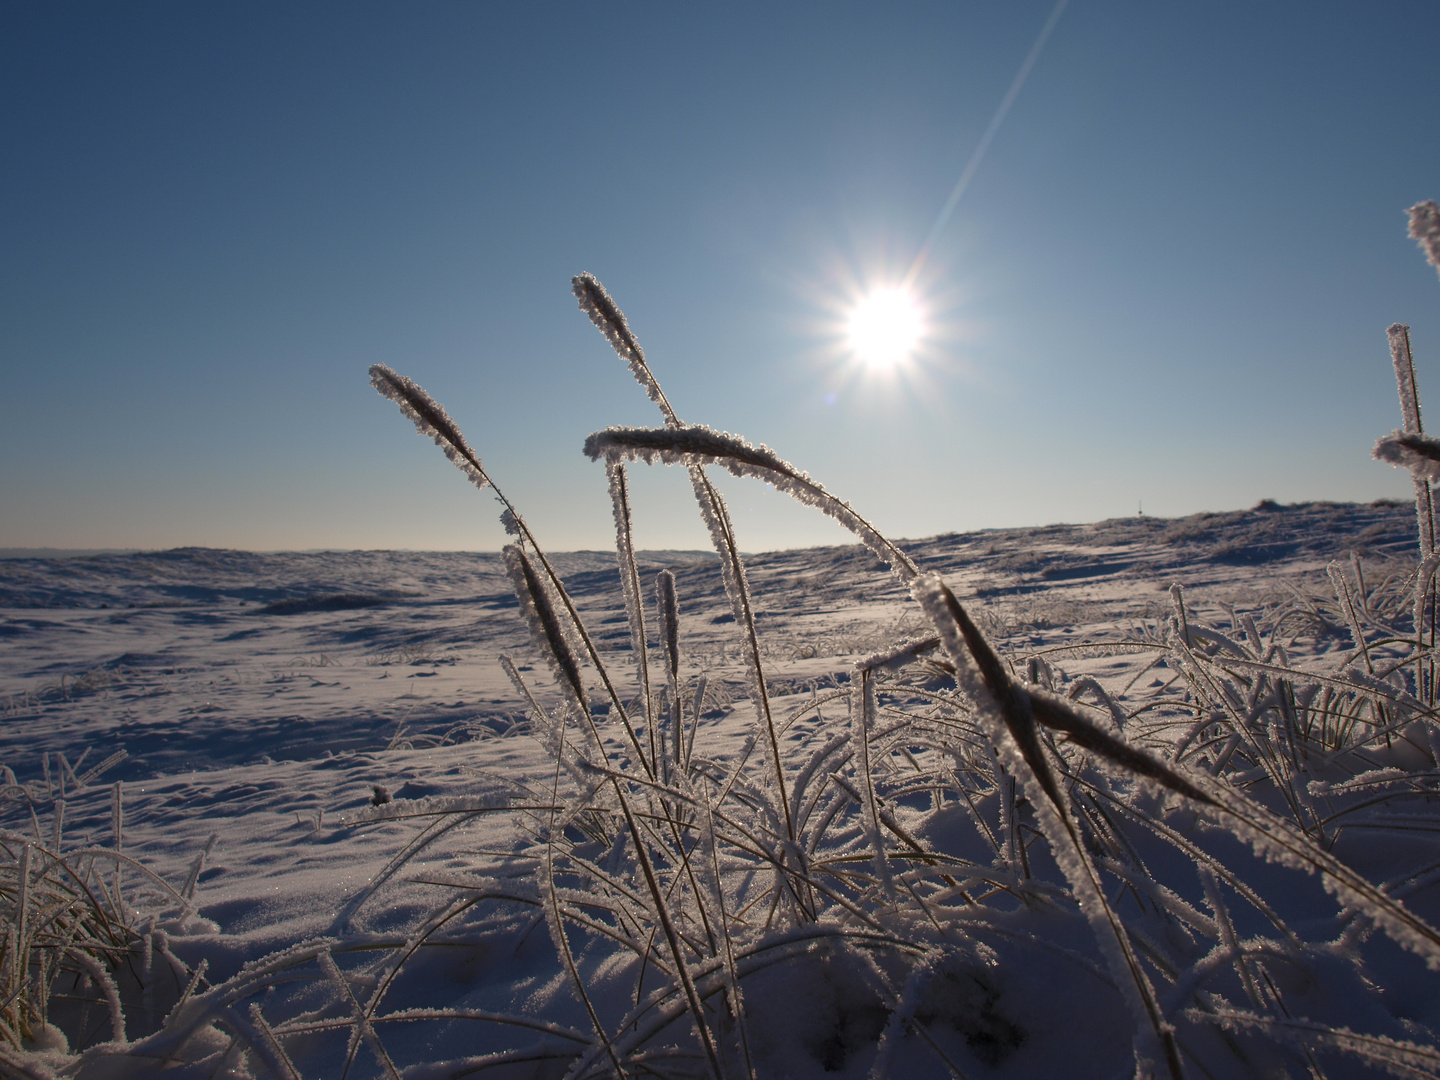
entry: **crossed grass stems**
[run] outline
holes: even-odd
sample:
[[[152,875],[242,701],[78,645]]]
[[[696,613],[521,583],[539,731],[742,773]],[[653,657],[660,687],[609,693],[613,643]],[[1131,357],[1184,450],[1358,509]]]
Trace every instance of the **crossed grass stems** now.
[[[772,966],[843,955],[886,1005],[873,1075],[913,1036],[955,1076],[966,1074],[935,1030],[936,987],[957,971],[982,980],[996,943],[1023,942],[1107,981],[1132,1012],[1137,1075],[1218,1075],[1280,1048],[1313,1076],[1332,1052],[1402,1076],[1440,1075],[1440,1054],[1426,1042],[1363,1033],[1296,1015],[1286,1004],[1286,978],[1337,958],[1359,967],[1359,948],[1375,928],[1440,968],[1440,934],[1402,900],[1440,881],[1440,862],[1375,886],[1331,852],[1343,830],[1424,813],[1440,771],[1436,723],[1434,539],[1421,525],[1421,570],[1399,585],[1331,571],[1339,614],[1356,641],[1354,663],[1331,675],[1293,667],[1280,640],[1286,619],[1307,616],[1302,603],[1262,625],[1240,615],[1229,634],[1194,621],[1177,586],[1166,625],[1116,645],[1164,661],[1186,688],[1129,712],[1093,679],[1076,679],[1062,697],[1053,663],[1069,646],[1028,657],[1023,677],[1001,659],[955,594],[840,500],[762,446],[679,421],[620,311],[593,276],[574,279],[577,300],[661,411],[663,428],[610,428],[587,439],[585,453],[606,463],[638,696],[626,697],[541,546],[444,410],[409,379],[376,365],[371,381],[479,487],[494,491],[513,542],[503,552],[524,620],[561,693],[559,707],[546,707],[509,657],[501,660],[555,762],[550,785],[507,800],[452,798],[370,807],[349,821],[432,820],[338,916],[332,935],[257,961],[223,984],[185,995],[158,1032],[126,1045],[122,1035],[88,1054],[218,1069],[241,1054],[278,1076],[302,1075],[291,1053],[324,1033],[345,1034],[343,1075],[359,1067],[363,1045],[383,1076],[460,1076],[546,1062],[567,1074],[761,1076],[748,1027],[744,983]],[[709,464],[770,483],[847,526],[913,595],[934,633],[902,642],[857,664],[849,686],[788,700],[769,694],[752,599],[725,503],[704,470]],[[706,688],[682,686],[676,580],[664,570],[654,582],[658,625],[650,624],[632,540],[626,462],[682,464],[717,552],[746,663],[753,728],[736,756],[712,760],[695,743]],[[466,919],[489,909],[492,920],[528,910],[546,926],[589,1030],[535,1017],[442,1006],[381,1011],[386,996],[421,949],[466,941]],[[528,824],[532,842],[489,873],[413,878],[446,888],[449,899],[403,937],[355,932],[360,910],[421,854],[476,818],[500,811]],[[1238,838],[1264,858],[1315,874],[1340,903],[1335,942],[1305,942],[1215,849],[1215,836]],[[482,1022],[540,1035],[538,1041],[443,1063],[396,1064],[379,1031],[418,1022]],[[631,957],[633,994],[623,1015],[594,997],[583,954],[600,942]],[[916,809],[965,813],[991,857],[966,859],[918,836]],[[1088,922],[1102,964],[1017,927],[1012,915],[1029,911]],[[283,1020],[267,1019],[259,997],[304,972],[331,991],[333,1003]],[[1156,877],[1157,848],[1194,866],[1208,913]],[[1269,930],[1241,940],[1221,885]],[[1425,756],[1421,768],[1387,767],[1402,742]],[[826,722],[824,710],[848,709],[848,726]]]

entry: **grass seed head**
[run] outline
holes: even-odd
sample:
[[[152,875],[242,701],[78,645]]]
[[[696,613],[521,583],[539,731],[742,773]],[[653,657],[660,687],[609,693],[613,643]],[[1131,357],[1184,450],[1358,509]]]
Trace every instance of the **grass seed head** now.
[[[491,483],[477,455],[446,411],[415,382],[382,364],[375,364],[369,370],[372,384],[378,392],[396,402],[404,415],[415,423],[418,432],[433,439],[449,459],[481,490]]]
[[[1411,207],[1406,211],[1410,214],[1409,235],[1418,241],[1427,256],[1427,261],[1440,271],[1440,205],[1433,200],[1427,200]]]

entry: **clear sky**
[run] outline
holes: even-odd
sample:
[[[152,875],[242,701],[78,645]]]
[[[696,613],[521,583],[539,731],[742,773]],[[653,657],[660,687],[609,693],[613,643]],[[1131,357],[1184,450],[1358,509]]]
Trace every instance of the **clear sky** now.
[[[1168,516],[1278,501],[1406,497],[1406,478],[1368,457],[1374,439],[1400,423],[1383,331],[1393,320],[1412,323],[1423,399],[1440,402],[1440,281],[1405,233],[1404,207],[1440,195],[1440,4],[1071,0],[917,281],[927,332],[911,361],[887,372],[856,365],[843,336],[847,304],[905,274],[1055,2],[616,4],[5,3],[0,16],[0,547],[498,548],[495,507],[367,385],[366,367],[381,361],[418,380],[450,410],[497,480],[552,549],[609,546],[612,531],[602,469],[580,455],[585,435],[607,424],[655,424],[658,416],[568,294],[571,274],[594,271],[623,306],[678,414],[771,445],[895,536],[1151,513]],[[845,540],[836,526],[759,485],[728,482],[742,547],[753,550]],[[705,547],[682,473],[637,477],[637,539],[645,546]]]

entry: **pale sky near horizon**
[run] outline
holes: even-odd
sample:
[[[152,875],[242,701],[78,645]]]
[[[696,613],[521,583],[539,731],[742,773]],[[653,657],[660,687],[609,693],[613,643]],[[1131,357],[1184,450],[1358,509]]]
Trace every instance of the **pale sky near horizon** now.
[[[657,424],[658,415],[569,295],[571,274],[594,271],[624,308],[678,414],[771,445],[896,538],[978,528],[1234,509],[1258,502],[1407,498],[1407,478],[1368,457],[1374,440],[1400,424],[1383,331],[1394,320],[1412,324],[1422,400],[1440,402],[1440,280],[1405,233],[1405,207],[1439,195],[1440,7],[1431,2],[1368,4],[1071,0],[919,277],[928,335],[913,363],[883,376],[856,366],[843,348],[843,314],[858,292],[903,276],[1055,3],[1051,0],[967,3],[565,4],[0,4],[0,547],[480,548],[503,544],[497,509],[367,385],[366,367],[381,361],[414,378],[447,407],[496,479],[551,549],[607,548],[613,533],[602,468],[580,455],[585,435],[607,424]],[[726,480],[742,548],[752,550],[846,541],[838,526],[760,485]],[[706,547],[682,472],[637,469],[637,541],[647,547]]]

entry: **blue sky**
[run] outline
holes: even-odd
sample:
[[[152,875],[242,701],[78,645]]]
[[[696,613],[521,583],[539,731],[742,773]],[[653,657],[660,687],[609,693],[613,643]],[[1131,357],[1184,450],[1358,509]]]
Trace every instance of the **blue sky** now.
[[[602,470],[579,453],[585,434],[611,423],[654,424],[654,411],[568,295],[571,274],[594,271],[624,307],[679,415],[770,444],[895,536],[1150,513],[1169,516],[1277,500],[1405,498],[1407,481],[1367,456],[1374,439],[1399,424],[1383,330],[1392,321],[1412,323],[1422,394],[1440,395],[1440,281],[1405,234],[1404,207],[1440,195],[1440,72],[1432,55],[1440,20],[1435,4],[1071,1],[919,280],[931,332],[915,364],[884,376],[857,369],[841,347],[843,310],[856,291],[903,275],[1054,4],[1053,0],[930,4],[0,4],[0,547],[498,548],[497,510],[367,386],[366,367],[384,361],[427,387],[458,420],[496,479],[553,549],[609,546],[611,526]],[[836,526],[761,486],[727,481],[742,545],[753,550],[845,540]],[[637,476],[637,538],[645,546],[704,547],[682,474]]]

